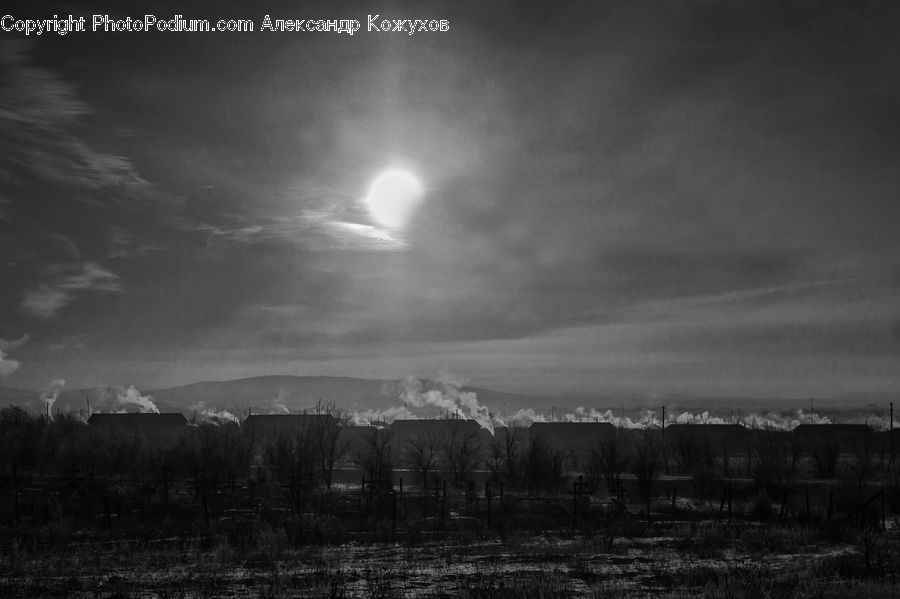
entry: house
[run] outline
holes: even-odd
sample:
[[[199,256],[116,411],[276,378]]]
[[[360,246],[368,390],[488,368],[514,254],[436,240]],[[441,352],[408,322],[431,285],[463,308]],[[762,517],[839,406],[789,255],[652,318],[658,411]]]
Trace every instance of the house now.
[[[156,438],[163,436],[176,436],[185,430],[187,426],[187,421],[183,414],[179,413],[94,413],[89,417],[88,424],[96,429],[121,434],[152,436]]]
[[[465,436],[480,444],[487,445],[491,439],[491,434],[480,426],[476,420],[449,418],[443,419],[424,419],[396,420],[390,425],[389,430],[394,442],[401,445],[408,440],[413,438],[431,436],[437,439],[443,439],[460,438]]]
[[[840,452],[857,452],[873,444],[875,440],[875,430],[864,424],[801,424],[793,429],[792,434],[803,444],[809,448],[814,448],[832,444],[837,446]]]
[[[247,417],[242,424],[242,429],[256,440],[281,436],[290,436],[310,433],[317,430],[321,430],[339,425],[333,415],[327,413],[315,414],[285,414],[263,415],[253,414]]]
[[[616,434],[616,427],[608,422],[535,422],[528,429],[528,439],[539,438],[554,448],[579,452],[584,452],[589,450],[597,444],[600,440],[611,437]]]
[[[745,427],[739,424],[673,424],[666,426],[663,435],[664,439],[671,442],[686,441],[698,442],[705,450],[717,456],[742,454],[746,452],[748,447],[750,431]]]

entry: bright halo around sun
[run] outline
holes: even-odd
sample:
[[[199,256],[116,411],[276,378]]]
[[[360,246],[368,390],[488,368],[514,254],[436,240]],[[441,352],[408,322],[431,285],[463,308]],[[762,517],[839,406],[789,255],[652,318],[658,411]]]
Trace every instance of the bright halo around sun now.
[[[372,181],[367,195],[364,200],[369,210],[376,221],[385,227],[395,229],[403,228],[409,221],[422,198],[423,190],[420,182],[414,175],[407,171],[400,169],[389,169],[382,172]]]

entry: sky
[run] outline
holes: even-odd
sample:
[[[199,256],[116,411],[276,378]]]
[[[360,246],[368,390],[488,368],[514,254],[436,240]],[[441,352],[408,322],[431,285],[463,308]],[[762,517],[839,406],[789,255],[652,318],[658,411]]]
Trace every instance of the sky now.
[[[900,8],[894,2],[748,2],[429,2],[285,4],[165,3],[121,10],[121,4],[25,5],[9,14],[37,20],[59,14],[254,19],[253,33],[98,33],[32,36],[0,31],[0,386],[40,389],[60,378],[70,386],[135,385],[142,389],[267,374],[340,375],[374,378],[428,377],[446,369],[482,387],[538,394],[583,396],[689,394],[707,397],[815,397],[900,392]],[[387,168],[401,168],[417,177],[424,192],[412,218],[402,228],[384,228],[364,201],[373,179]],[[358,19],[363,27],[356,35],[259,31],[266,13],[276,18]],[[390,18],[446,19],[448,32],[366,32],[369,14]]]

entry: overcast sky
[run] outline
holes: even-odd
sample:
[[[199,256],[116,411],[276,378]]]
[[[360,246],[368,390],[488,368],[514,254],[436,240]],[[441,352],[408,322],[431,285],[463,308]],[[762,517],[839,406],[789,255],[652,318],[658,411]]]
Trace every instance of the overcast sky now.
[[[900,392],[900,12],[893,2],[754,2],[545,2],[533,10],[518,2],[393,3],[221,7],[181,3],[118,14],[250,18],[345,18],[429,18],[450,20],[449,32],[395,33],[91,33],[33,37],[0,32],[0,385],[38,389],[60,376],[70,385],[136,384],[142,389],[263,374],[327,374],[378,378],[429,377],[443,367],[483,387],[540,393],[819,397],[854,391]],[[417,175],[426,193],[413,218],[403,230],[383,230],[362,201],[374,176],[394,165]],[[113,13],[114,6],[40,8],[33,3],[13,16],[42,19],[57,13]]]

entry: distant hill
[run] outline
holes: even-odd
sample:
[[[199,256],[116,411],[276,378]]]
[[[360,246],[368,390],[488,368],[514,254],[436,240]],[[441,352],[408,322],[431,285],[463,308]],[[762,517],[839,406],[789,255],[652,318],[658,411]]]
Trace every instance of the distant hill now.
[[[36,391],[7,387],[0,387],[0,408],[11,405],[16,406],[28,406],[30,402],[39,400],[40,392]]]
[[[177,411],[187,413],[201,401],[207,408],[226,409],[237,412],[250,408],[257,413],[277,412],[284,407],[294,412],[314,408],[319,400],[349,411],[379,409],[402,405],[401,395],[403,382],[396,380],[376,380],[345,377],[276,375],[255,377],[225,381],[209,381],[162,389],[140,390],[141,395],[152,396],[154,404],[162,411]],[[86,400],[90,401],[95,410],[110,405],[121,390],[114,387],[99,387],[86,389],[65,389],[60,394],[54,408],[66,411],[86,409]],[[539,406],[547,402],[532,396],[501,392],[475,387],[465,387],[461,390],[475,392],[480,403],[486,405],[493,411],[503,410],[514,411],[520,408]],[[39,391],[0,387],[0,405],[21,405],[35,411],[41,408]],[[426,387],[430,384],[423,380]]]
[[[185,410],[202,401],[208,406],[239,410],[250,406],[262,412],[276,410],[282,405],[293,411],[313,408],[320,400],[346,410],[384,409],[388,407],[402,405],[401,397],[403,381],[394,380],[376,380],[345,377],[311,376],[262,376],[221,382],[203,382],[165,389],[160,389],[148,391],[159,407],[168,406],[172,409]],[[508,409],[532,406],[540,402],[539,398],[465,386],[462,390],[476,393],[480,403],[488,405],[492,410],[503,409],[504,403]]]

